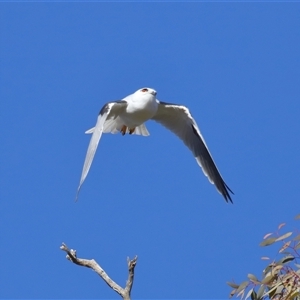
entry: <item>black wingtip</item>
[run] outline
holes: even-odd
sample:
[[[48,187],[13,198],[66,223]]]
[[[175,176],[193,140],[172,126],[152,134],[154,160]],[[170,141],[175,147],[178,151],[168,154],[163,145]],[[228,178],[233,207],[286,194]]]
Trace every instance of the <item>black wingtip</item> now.
[[[225,182],[223,182],[224,186],[224,190],[223,190],[222,194],[224,198],[227,203],[230,201],[233,205],[233,202],[231,198],[230,193],[234,195],[234,192],[229,188]]]

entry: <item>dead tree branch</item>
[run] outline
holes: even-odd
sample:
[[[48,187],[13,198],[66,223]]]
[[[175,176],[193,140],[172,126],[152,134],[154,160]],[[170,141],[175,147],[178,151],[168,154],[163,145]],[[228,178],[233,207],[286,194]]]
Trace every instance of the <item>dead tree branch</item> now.
[[[61,247],[60,245],[60,249],[66,252],[67,254],[66,258],[72,262],[78,265],[90,268],[94,270],[105,282],[125,300],[130,300],[130,296],[134,278],[134,271],[137,261],[137,255],[131,260],[127,257],[128,268],[129,274],[128,272],[128,277],[125,288],[123,288],[113,281],[101,267],[94,259],[89,260],[87,259],[83,259],[77,258],[76,254],[76,250],[70,249],[63,242]]]

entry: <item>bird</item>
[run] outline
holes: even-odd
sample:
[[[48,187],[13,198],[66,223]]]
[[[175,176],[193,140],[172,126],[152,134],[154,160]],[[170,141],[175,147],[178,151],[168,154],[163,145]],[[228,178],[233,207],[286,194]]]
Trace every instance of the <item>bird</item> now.
[[[151,120],[158,122],[179,137],[190,150],[194,156],[198,164],[202,169],[204,174],[212,184],[214,184],[218,192],[224,197],[225,201],[233,203],[230,193],[234,194],[223,179],[215,164],[204,139],[195,120],[186,106],[159,101],[156,97],[157,93],[153,88],[144,87],[126,97],[121,100],[107,102],[101,109],[98,115],[96,125],[84,133],[88,134],[92,134],[87,151],[83,167],[79,185],[77,191],[75,201],[77,201],[80,189],[88,174],[101,137],[103,133],[120,133],[124,136],[127,132],[130,135],[134,134],[144,136],[150,136],[145,124],[146,121]]]

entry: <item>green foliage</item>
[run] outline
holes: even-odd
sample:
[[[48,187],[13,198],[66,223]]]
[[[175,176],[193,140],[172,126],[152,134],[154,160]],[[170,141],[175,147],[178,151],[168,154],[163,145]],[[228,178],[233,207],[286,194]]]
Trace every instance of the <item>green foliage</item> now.
[[[280,243],[279,253],[280,259],[271,261],[269,257],[264,256],[261,260],[268,260],[269,262],[263,272],[262,278],[259,280],[254,274],[248,274],[248,280],[239,284],[232,282],[227,282],[228,285],[233,288],[230,294],[230,298],[235,296],[243,300],[249,299],[254,300],[264,300],[268,299],[277,300],[300,300],[300,266],[297,262],[300,258],[300,236],[299,232],[288,232],[283,234],[279,233],[286,223],[283,223],[278,226],[278,230],[274,233],[269,233],[265,235],[260,245],[264,247],[277,243]],[[300,220],[300,214],[294,218]]]

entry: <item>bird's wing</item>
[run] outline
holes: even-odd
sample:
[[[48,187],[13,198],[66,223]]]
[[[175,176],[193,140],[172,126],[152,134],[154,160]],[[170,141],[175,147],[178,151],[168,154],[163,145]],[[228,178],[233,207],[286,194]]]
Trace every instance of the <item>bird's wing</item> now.
[[[126,100],[122,100],[120,101],[110,102],[104,105],[100,111],[99,116],[98,114],[97,122],[94,128],[90,129],[89,131],[93,132],[87,151],[84,163],[80,181],[79,185],[77,190],[76,199],[77,200],[79,193],[81,187],[88,173],[90,168],[97,148],[102,134],[105,121],[111,119],[115,119],[119,114],[125,110],[128,104]]]
[[[214,162],[202,135],[195,121],[191,115],[188,108],[184,106],[158,101],[158,109],[156,115],[152,119],[160,123],[178,136],[192,152],[196,160],[211,183],[215,185],[217,189],[223,196],[227,202],[232,200],[229,192],[233,193],[224,181]]]

